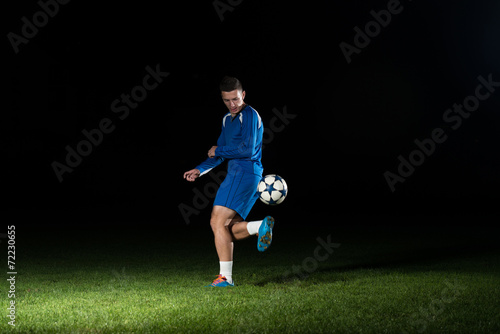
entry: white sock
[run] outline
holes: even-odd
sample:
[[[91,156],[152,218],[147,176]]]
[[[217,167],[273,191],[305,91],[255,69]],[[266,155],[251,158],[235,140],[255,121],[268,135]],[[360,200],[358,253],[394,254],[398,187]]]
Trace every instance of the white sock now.
[[[247,223],[247,229],[250,235],[253,235],[258,234],[259,229],[263,220],[259,220],[261,221],[252,221]]]
[[[228,283],[233,283],[232,278],[232,271],[233,261],[220,261],[220,272],[219,274],[227,278]]]

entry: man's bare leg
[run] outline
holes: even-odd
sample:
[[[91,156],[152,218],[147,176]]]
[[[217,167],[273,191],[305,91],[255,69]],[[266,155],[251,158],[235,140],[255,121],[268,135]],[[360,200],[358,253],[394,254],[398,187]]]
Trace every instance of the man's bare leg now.
[[[219,259],[219,261],[233,261],[233,247],[234,249],[233,238],[228,227],[233,219],[237,214],[234,210],[221,206],[217,205],[213,207],[210,224],[213,232],[214,236],[215,245]]]
[[[250,235],[247,228],[248,222],[244,221],[242,217],[233,210],[222,206],[214,206],[212,213],[211,226],[214,233],[215,244],[219,257],[219,261],[232,261],[232,255],[234,247],[233,241],[242,240],[248,238]],[[227,233],[229,233],[230,238],[229,239]]]
[[[242,217],[237,214],[231,221],[228,227],[231,234],[233,238],[233,241],[247,239],[250,235],[250,233],[249,233],[247,228],[248,222],[244,221]]]
[[[240,229],[245,227],[243,220],[239,214],[233,210],[222,206],[214,206],[212,212],[211,221],[211,225],[214,235],[214,240],[219,259],[220,268],[219,275],[211,285],[218,284],[218,285],[227,283],[233,284],[232,276],[234,241],[244,237],[243,231]],[[235,229],[237,238],[235,238],[232,231],[235,224],[241,225],[241,227]],[[227,281],[222,281],[224,279]]]
[[[250,222],[244,221],[242,217],[235,211],[223,206],[216,205],[213,207],[210,224],[214,235],[214,240],[220,264],[220,275],[226,277],[228,282],[232,284],[232,271],[233,259],[234,241],[245,239],[252,235],[258,235],[259,229],[263,221],[256,221]]]

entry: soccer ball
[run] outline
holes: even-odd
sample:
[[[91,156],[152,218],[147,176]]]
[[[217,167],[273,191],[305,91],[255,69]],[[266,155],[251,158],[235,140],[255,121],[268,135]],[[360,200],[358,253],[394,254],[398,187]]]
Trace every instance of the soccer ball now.
[[[274,174],[270,174],[262,178],[258,185],[258,191],[260,200],[264,203],[268,205],[277,205],[283,202],[287,195],[288,190],[287,185],[284,179],[279,176]]]

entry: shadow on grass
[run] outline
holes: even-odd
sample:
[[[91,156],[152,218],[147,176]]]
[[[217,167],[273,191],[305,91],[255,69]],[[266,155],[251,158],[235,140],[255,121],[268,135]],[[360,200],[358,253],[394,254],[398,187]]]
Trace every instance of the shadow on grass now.
[[[391,270],[400,270],[406,272],[433,270],[461,272],[473,271],[478,272],[500,272],[500,265],[498,260],[500,256],[500,244],[478,240],[472,242],[463,241],[452,245],[428,245],[425,247],[387,245],[380,251],[367,250],[365,254],[357,250],[356,254],[350,257],[340,253],[342,251],[350,251],[345,247],[339,250],[338,257],[334,253],[327,263],[337,260],[340,264],[327,264],[319,265],[315,270],[308,270],[304,263],[293,265],[281,274],[272,278],[257,282],[255,286],[264,286],[270,283],[291,283],[299,281],[306,281],[321,274],[321,281],[326,283],[347,280],[333,274],[339,274],[362,270],[376,270],[380,269]],[[488,257],[495,257],[496,260],[488,261]],[[491,265],[483,265],[485,260]]]

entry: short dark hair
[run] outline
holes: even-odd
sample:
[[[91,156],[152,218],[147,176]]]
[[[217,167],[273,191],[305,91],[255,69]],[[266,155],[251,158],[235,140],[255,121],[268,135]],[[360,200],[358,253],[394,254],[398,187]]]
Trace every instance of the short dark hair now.
[[[243,91],[243,89],[241,83],[237,78],[228,76],[225,76],[222,80],[219,87],[221,91],[225,92],[229,92],[237,89],[238,90]]]

